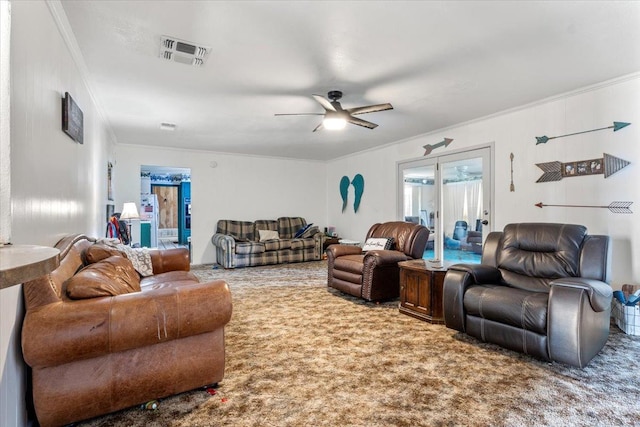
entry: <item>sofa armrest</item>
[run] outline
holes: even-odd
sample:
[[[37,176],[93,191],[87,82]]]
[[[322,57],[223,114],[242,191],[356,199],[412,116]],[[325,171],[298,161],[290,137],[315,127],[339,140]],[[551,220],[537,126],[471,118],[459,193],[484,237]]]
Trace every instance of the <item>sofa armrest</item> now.
[[[212,236],[211,240],[216,250],[216,262],[224,268],[235,268],[235,255],[236,241],[232,236],[220,233],[216,233]]]
[[[577,277],[568,277],[566,278],[556,279],[550,283],[550,288],[559,287],[574,288],[580,290],[584,290],[588,296],[589,302],[593,310],[597,312],[601,312],[610,308],[613,294],[612,288],[606,283],[596,280]]]
[[[149,251],[153,268],[153,273],[158,274],[173,271],[189,271],[190,267],[189,252],[187,248],[172,248],[174,249],[158,250],[151,250]]]
[[[230,291],[223,279],[204,283],[182,284],[111,297],[56,302],[27,312],[23,325],[22,340],[24,359],[32,367],[55,366],[73,361],[91,358],[105,354],[114,353],[213,331],[225,325],[230,320],[232,308]]]

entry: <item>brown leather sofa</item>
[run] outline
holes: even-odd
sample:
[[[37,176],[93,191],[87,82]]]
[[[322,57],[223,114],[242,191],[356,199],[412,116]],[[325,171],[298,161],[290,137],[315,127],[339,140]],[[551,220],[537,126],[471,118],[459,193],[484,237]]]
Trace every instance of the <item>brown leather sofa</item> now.
[[[223,329],[230,319],[232,308],[230,292],[223,280],[201,283],[189,270],[188,249],[151,250],[152,276],[140,278],[128,259],[114,249],[94,243],[94,239],[81,235],[66,236],[56,246],[60,251],[60,266],[50,274],[24,284],[26,311],[22,333],[23,358],[32,369],[33,402],[38,421],[42,427],[64,425],[221,381],[224,373],[225,354]]]
[[[342,292],[371,301],[385,300],[399,297],[399,271],[398,262],[403,261],[422,258],[429,236],[429,229],[424,226],[409,222],[396,221],[375,224],[369,229],[366,238],[393,238],[393,246],[391,250],[372,250],[364,253],[361,247],[349,245],[330,245],[326,250],[328,262],[328,287],[334,288]]]
[[[545,360],[583,367],[602,349],[608,339],[612,293],[609,280],[610,240],[608,236],[588,235],[585,226],[548,223],[507,224],[503,232],[491,232],[484,243],[481,264],[458,264],[450,267],[445,277],[443,303],[446,326],[466,333],[481,340]]]

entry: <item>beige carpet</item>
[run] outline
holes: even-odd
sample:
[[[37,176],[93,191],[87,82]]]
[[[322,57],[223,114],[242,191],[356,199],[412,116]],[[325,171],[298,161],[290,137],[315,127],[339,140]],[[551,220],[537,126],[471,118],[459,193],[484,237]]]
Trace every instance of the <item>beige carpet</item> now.
[[[399,313],[396,301],[381,304],[365,303],[326,288],[326,261],[290,265],[224,270],[204,266],[194,270],[201,279],[224,278],[229,284],[233,295],[234,313],[226,331],[226,364],[225,378],[214,396],[203,390],[196,390],[161,400],[156,411],[133,408],[78,424],[84,426],[470,426],[604,426],[640,425],[640,337],[627,336],[613,325],[607,347],[584,369],[546,363],[472,339],[440,325],[432,325]]]

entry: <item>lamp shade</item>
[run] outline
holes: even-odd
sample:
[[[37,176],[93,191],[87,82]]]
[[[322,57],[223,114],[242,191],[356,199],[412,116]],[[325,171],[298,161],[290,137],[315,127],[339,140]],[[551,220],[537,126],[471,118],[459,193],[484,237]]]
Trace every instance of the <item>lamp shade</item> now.
[[[120,216],[120,219],[139,219],[139,214],[135,203],[133,202],[125,202],[123,206],[122,212]]]

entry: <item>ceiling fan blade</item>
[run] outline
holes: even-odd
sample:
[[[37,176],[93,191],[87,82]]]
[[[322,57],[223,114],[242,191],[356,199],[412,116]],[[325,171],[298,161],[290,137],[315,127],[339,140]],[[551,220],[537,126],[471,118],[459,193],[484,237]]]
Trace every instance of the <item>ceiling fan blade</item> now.
[[[322,130],[323,128],[323,124],[322,122],[315,128],[314,128],[313,132],[315,132],[319,130]]]
[[[374,123],[357,118],[353,117],[348,117],[347,120],[349,123],[364,127],[371,129],[375,129],[378,125]]]
[[[389,102],[384,104],[380,104],[351,108],[346,110],[349,114],[354,115],[375,112],[389,110],[393,109],[393,107]]]
[[[312,96],[318,103],[322,105],[325,110],[330,111],[337,111],[330,101],[320,95],[314,94]]]
[[[310,115],[324,115],[324,113],[277,113],[273,115],[276,116],[291,116]]]

